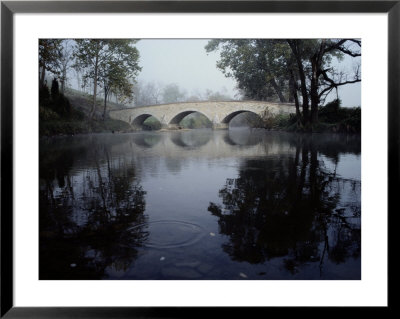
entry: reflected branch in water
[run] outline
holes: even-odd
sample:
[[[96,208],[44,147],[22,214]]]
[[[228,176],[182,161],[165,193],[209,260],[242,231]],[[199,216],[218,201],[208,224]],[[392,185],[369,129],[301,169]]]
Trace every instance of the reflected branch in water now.
[[[133,225],[144,225],[147,219],[145,214],[145,192],[140,185],[133,169],[125,162],[117,158],[112,159],[106,147],[94,144],[90,155],[91,161],[94,165],[82,171],[70,174],[71,160],[80,155],[72,153],[72,156],[64,156],[60,152],[60,158],[68,158],[70,161],[51,161],[59,173],[58,179],[67,180],[67,184],[58,183],[58,187],[54,187],[54,177],[49,173],[41,175],[40,200],[40,240],[39,279],[105,279],[110,271],[122,273],[128,269],[137,257],[138,251],[148,237],[146,230],[141,227],[131,229]],[[74,183],[74,179],[83,180],[83,183]],[[54,171],[50,168],[47,172]]]
[[[208,210],[218,218],[219,231],[229,239],[221,247],[234,261],[244,261],[254,264],[266,262],[274,258],[283,257],[283,265],[291,274],[296,274],[299,268],[311,262],[318,262],[322,273],[325,257],[336,263],[344,263],[349,257],[360,258],[360,222],[354,222],[354,215],[350,209],[337,210],[342,204],[342,198],[354,189],[360,189],[360,183],[354,182],[342,181],[340,177],[328,170],[320,159],[313,140],[308,138],[303,138],[296,141],[296,153],[244,161],[239,169],[237,178],[226,180],[226,184],[219,192],[222,204],[210,203]],[[359,199],[354,206],[360,206]]]

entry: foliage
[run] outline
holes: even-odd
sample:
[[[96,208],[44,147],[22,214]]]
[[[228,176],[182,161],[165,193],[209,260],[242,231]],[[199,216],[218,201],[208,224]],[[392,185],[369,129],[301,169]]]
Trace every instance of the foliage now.
[[[340,86],[361,81],[360,66],[355,67],[352,74],[341,72],[334,68],[331,63],[334,58],[340,60],[346,55],[353,57],[360,57],[361,41],[356,39],[289,39],[285,40],[277,39],[215,39],[209,41],[205,48],[207,52],[220,50],[220,59],[217,63],[217,67],[228,77],[233,77],[238,83],[239,88],[247,98],[262,100],[274,100],[294,102],[296,107],[296,114],[298,125],[305,129],[312,129],[318,121],[318,110],[328,94]]]
[[[293,115],[289,114],[280,113],[278,114],[274,114],[267,108],[262,115],[261,120],[262,118],[263,128],[270,129],[278,130],[280,129],[284,129],[292,125],[296,122],[296,118]]]
[[[108,50],[110,54],[108,59],[102,61],[100,65],[99,84],[104,89],[104,102],[106,107],[107,96],[111,92],[115,94],[121,103],[131,102],[133,98],[133,82],[141,69],[138,64],[139,56],[139,51],[131,45],[138,41],[122,39],[118,39],[116,40],[109,40],[108,46]],[[105,114],[105,110],[104,108],[103,118]]]
[[[45,71],[49,71],[56,75],[60,74],[59,73],[59,60],[62,40],[58,39],[39,39],[39,67],[41,71],[41,74],[39,78],[39,87],[43,87],[45,83]]]
[[[106,105],[108,93],[112,92],[124,100],[132,98],[133,88],[132,81],[141,69],[138,64],[139,54],[138,50],[132,46],[136,41],[127,39],[76,39],[77,45],[74,54],[76,61],[75,67],[83,72],[83,79],[85,84],[89,80],[93,82],[93,105],[90,114],[90,118],[94,117],[96,106],[97,85],[100,85],[104,91],[104,107],[103,118],[105,118]]]
[[[285,67],[286,62],[286,58],[289,54],[289,48],[281,45],[281,41],[275,40],[249,39],[213,39],[206,45],[206,52],[221,50],[221,59],[217,63],[217,67],[224,73],[226,77],[233,77],[237,81],[239,90],[242,90],[246,98],[261,100],[277,100],[285,103],[287,99],[282,91],[287,90],[288,78]]]
[[[173,83],[168,85],[164,87],[162,94],[162,99],[164,103],[170,103],[181,102],[183,101],[185,96],[185,92],[181,90],[177,84]]]
[[[340,101],[335,100],[331,102],[320,108],[319,113],[319,117],[320,123],[330,124],[330,131],[338,132],[342,132],[361,133],[361,107],[347,108],[340,107]]]
[[[56,114],[59,117],[63,117],[67,119],[73,117],[75,113],[73,114],[69,100],[61,93],[59,91],[58,83],[55,78],[52,83],[51,92],[51,96],[46,85],[45,85],[39,89],[39,110],[43,109],[39,113],[41,119],[48,119],[49,116],[52,117],[52,112]]]
[[[160,130],[161,128],[161,124],[157,119],[153,117],[148,117],[143,123],[143,129],[146,130]]]
[[[194,129],[203,128],[210,128],[212,127],[212,123],[208,118],[201,114],[196,112],[191,114],[187,116],[181,121],[180,125],[184,128]]]
[[[39,109],[39,132],[40,136],[67,135],[71,135],[83,133],[108,132],[117,131],[128,131],[132,130],[131,126],[127,123],[122,121],[110,119],[100,120],[94,118],[90,120],[84,113],[85,103],[89,105],[90,101],[83,102],[86,98],[78,99],[79,100],[72,99],[76,105],[71,105],[70,100],[61,93],[59,93],[56,97],[50,96],[47,87],[43,87],[40,92]]]

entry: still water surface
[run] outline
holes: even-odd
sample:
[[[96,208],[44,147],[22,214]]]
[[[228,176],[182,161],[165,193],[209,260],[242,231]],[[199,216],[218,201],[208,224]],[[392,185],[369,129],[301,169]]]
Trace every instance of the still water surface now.
[[[225,279],[232,280],[361,279],[361,145],[359,137],[335,135],[306,135],[256,130],[232,129],[228,131],[199,130],[172,132],[146,132],[127,134],[102,134],[46,139],[40,142],[39,279]]]

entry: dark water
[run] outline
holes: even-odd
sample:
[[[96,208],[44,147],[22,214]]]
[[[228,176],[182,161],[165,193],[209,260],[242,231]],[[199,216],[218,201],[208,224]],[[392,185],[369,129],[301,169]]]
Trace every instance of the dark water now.
[[[40,142],[40,228],[39,279],[242,279],[278,280],[313,279],[361,279],[361,145],[359,137],[335,135],[305,135],[243,130],[217,131],[195,130],[180,132],[118,134],[103,134],[49,139]]]

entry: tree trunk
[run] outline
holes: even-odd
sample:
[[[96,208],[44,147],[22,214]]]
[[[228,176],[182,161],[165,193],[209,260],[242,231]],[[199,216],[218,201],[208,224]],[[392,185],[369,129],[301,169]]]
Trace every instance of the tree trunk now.
[[[322,40],[318,51],[311,58],[312,71],[311,86],[311,93],[310,91],[311,99],[311,118],[310,116],[311,125],[318,123],[318,109],[320,101],[318,90],[319,86],[318,79],[321,73],[321,63],[324,50],[325,46],[325,40]]]
[[[293,90],[292,89],[295,85],[294,78],[292,70],[290,70],[289,86],[289,90]],[[294,93],[293,95],[291,91],[290,91],[289,95],[288,100],[289,103],[293,103],[295,102]],[[296,94],[297,96],[297,91]]]
[[[315,58],[312,58],[312,71],[311,86],[311,90],[310,94],[311,98],[311,114],[310,119],[311,125],[316,124],[318,121],[318,107],[319,103],[318,86],[318,60],[315,56]]]
[[[63,67],[62,74],[61,87],[61,91],[63,95],[65,92],[65,84],[66,80],[67,66],[65,65]]]
[[[40,79],[40,87],[42,88],[44,87],[45,75],[45,66],[43,65],[42,67]]]
[[[274,78],[273,78],[269,81],[272,86],[276,92],[279,98],[281,103],[286,103],[286,100],[282,93],[281,89],[280,88],[277,84]]]
[[[105,120],[106,112],[107,105],[108,91],[106,87],[104,89],[104,105],[103,114],[102,118],[103,116],[103,121]]]
[[[97,81],[98,63],[98,55],[96,55],[96,60],[94,68],[94,72],[93,87],[93,103],[92,108],[90,112],[90,118],[92,119],[94,115],[96,112],[96,104],[97,86]]]
[[[289,82],[291,91],[291,95],[293,98],[295,103],[296,113],[297,123],[301,122],[301,115],[298,97],[297,91],[297,87],[296,82],[294,79],[294,75],[292,70],[290,70],[290,78]]]
[[[95,113],[96,109],[96,104],[97,86],[98,69],[99,49],[99,45],[97,42],[97,51],[95,59],[95,66],[93,84],[93,102],[92,109],[90,113],[90,119],[92,119]]]
[[[309,121],[309,103],[307,90],[305,76],[303,68],[302,63],[301,61],[297,62],[300,64],[299,69],[299,73],[301,84],[302,100],[303,115],[303,119],[304,123],[310,122]]]
[[[291,47],[292,51],[297,63],[300,81],[301,83],[302,102],[303,114],[303,123],[305,124],[309,122],[309,103],[307,90],[306,81],[305,75],[301,58],[299,51],[298,53],[297,42],[299,40],[288,40],[289,46]]]

